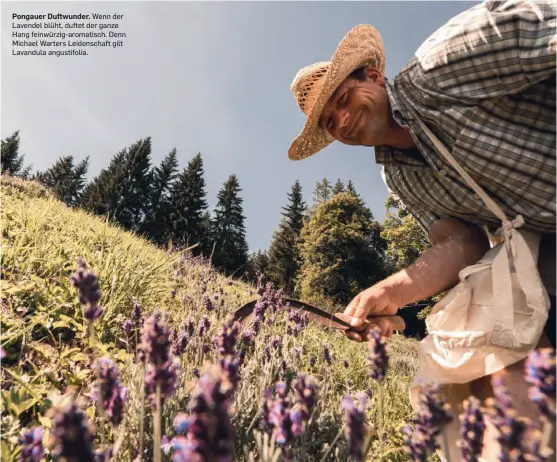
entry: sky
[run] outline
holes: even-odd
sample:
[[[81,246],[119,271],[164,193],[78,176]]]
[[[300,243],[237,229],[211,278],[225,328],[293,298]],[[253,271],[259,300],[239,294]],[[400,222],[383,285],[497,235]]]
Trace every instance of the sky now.
[[[378,28],[385,46],[387,78],[394,78],[424,40],[445,22],[478,2],[451,1],[287,2],[42,2],[2,2],[1,139],[20,131],[20,149],[33,172],[50,167],[60,156],[73,155],[76,162],[90,156],[88,181],[108,165],[113,155],[142,138],[152,137],[152,162],[155,166],[175,147],[181,170],[199,152],[204,164],[207,198],[212,212],[218,191],[231,174],[236,174],[240,183],[249,252],[267,249],[277,228],[292,185],[299,179],[305,202],[311,204],[315,184],[325,177],[332,182],[351,180],[377,220],[383,222],[387,192],[371,147],[346,146],[337,142],[302,162],[287,159],[288,146],[303,127],[305,117],[296,104],[289,86],[299,69],[309,64],[330,59],[342,37],[353,27],[364,22]],[[90,49],[88,56],[12,56],[12,14],[69,13],[94,13],[123,15],[117,32],[126,32],[123,47]]]

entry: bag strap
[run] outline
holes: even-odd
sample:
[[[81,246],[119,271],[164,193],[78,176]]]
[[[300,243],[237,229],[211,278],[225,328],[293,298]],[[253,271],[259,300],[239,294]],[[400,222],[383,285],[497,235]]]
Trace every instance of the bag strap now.
[[[524,223],[523,217],[519,214],[516,219],[511,222],[499,205],[492,200],[487,194],[465,170],[461,166],[440,141],[417,115],[414,111],[411,110],[417,122],[433,144],[441,153],[445,158],[456,170],[464,179],[467,183],[479,196],[488,208],[503,224],[503,228],[516,228],[522,226]]]

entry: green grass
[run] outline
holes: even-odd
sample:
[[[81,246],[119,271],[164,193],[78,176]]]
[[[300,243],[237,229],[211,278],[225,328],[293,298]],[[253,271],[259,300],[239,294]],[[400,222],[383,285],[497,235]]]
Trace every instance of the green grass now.
[[[19,449],[17,439],[21,428],[36,424],[48,426],[50,421],[45,416],[53,389],[65,393],[71,390],[98,428],[101,423],[88,396],[93,379],[91,365],[93,355],[106,355],[117,361],[124,384],[130,389],[124,423],[115,433],[107,426],[107,438],[124,438],[117,460],[132,460],[132,449],[138,447],[142,369],[136,362],[121,327],[137,300],[145,314],[156,309],[167,311],[171,326],[176,326],[190,314],[196,321],[206,314],[211,318],[210,332],[190,344],[181,359],[180,383],[173,398],[166,402],[163,411],[163,432],[170,440],[173,435],[171,424],[177,412],[185,410],[195,381],[194,368],[202,369],[217,358],[211,341],[228,313],[256,296],[255,287],[236,281],[232,283],[205,264],[200,264],[177,253],[158,249],[144,240],[107,223],[104,219],[66,207],[38,185],[3,177],[1,191],[2,257],[1,344],[7,353],[2,370],[2,461],[17,460]],[[297,337],[286,335],[284,319],[279,315],[274,323],[261,331],[241,370],[241,380],[230,411],[236,434],[235,460],[245,460],[244,449],[255,450],[253,424],[263,390],[279,380],[290,381],[299,370],[312,375],[319,383],[317,406],[306,435],[294,444],[295,454],[307,461],[320,460],[343,426],[340,402],[343,395],[372,390],[367,416],[374,439],[368,460],[379,460],[377,385],[369,376],[366,345],[352,342],[339,333],[311,325]],[[407,391],[417,364],[417,342],[396,335],[389,341],[390,367],[384,387],[385,424],[383,450],[385,462],[409,460],[403,451],[401,428],[412,416]],[[95,326],[95,335],[99,342],[89,349],[82,314],[76,291],[69,279],[81,256],[99,278],[105,312]],[[348,461],[344,436],[336,440],[328,460]],[[220,296],[216,311],[207,312],[203,306],[201,284],[207,283],[207,294]],[[283,338],[281,351],[272,350],[271,361],[264,360],[264,349],[275,334]],[[146,412],[146,448],[152,448],[150,408]],[[327,343],[334,357],[331,366],[324,362],[322,348]],[[304,350],[299,360],[291,351],[295,345]],[[207,354],[202,351],[203,342],[212,346]],[[310,355],[318,357],[314,365],[310,365]],[[280,364],[284,358],[287,365],[285,372]],[[349,368],[344,368],[343,359],[349,360]]]

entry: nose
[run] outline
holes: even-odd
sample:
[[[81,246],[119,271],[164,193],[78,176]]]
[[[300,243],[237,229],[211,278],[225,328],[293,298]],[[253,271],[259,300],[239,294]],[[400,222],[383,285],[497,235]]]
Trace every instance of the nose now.
[[[343,138],[346,133],[347,127],[348,126],[349,112],[347,109],[343,108],[336,111],[334,118],[335,127],[337,127],[337,134],[340,134]]]

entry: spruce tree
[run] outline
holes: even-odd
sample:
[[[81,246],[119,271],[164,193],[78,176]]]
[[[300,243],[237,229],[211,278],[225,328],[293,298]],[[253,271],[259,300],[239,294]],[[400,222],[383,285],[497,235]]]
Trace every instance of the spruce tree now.
[[[109,214],[111,219],[128,230],[137,231],[150,206],[150,188],[152,173],[150,169],[151,139],[148,137],[139,141],[115,154],[109,166],[101,171],[84,190],[80,204],[85,209],[99,215]]]
[[[0,157],[1,173],[25,179],[29,177],[31,169],[30,165],[24,168],[24,154],[19,154],[19,144],[20,146],[19,129],[12,134],[12,135],[1,141],[1,153]]]
[[[325,176],[321,181],[316,183],[313,195],[313,201],[315,206],[317,206],[331,198],[332,191],[332,187],[330,182]]]
[[[299,281],[302,298],[309,300],[328,300],[335,303],[346,304],[361,291],[377,282],[385,277],[384,258],[385,243],[379,238],[380,226],[373,219],[371,211],[366,207],[351,193],[345,192],[338,194],[320,205],[302,230],[302,241],[300,245],[300,252],[303,263],[300,270]]]
[[[203,162],[199,152],[179,174],[171,192],[170,201],[170,217],[172,241],[179,246],[188,246],[197,245],[192,251],[193,255],[204,254],[207,246],[206,211],[208,205],[206,197]]]
[[[241,191],[237,176],[233,173],[224,184],[217,196],[217,204],[215,208],[211,223],[212,230],[211,234],[215,247],[212,261],[215,267],[228,275],[242,276],[245,272],[248,258],[248,248],[244,223],[243,208],[243,199],[238,195]]]
[[[357,196],[358,196],[358,194],[355,189],[355,187],[352,181],[353,180],[349,180],[346,186],[346,191],[351,193]]]
[[[137,233],[144,234],[155,243],[162,244],[166,242],[171,234],[171,222],[170,215],[172,211],[171,202],[171,192],[178,170],[177,152],[175,148],[165,156],[160,165],[154,168],[152,174],[152,182],[150,191],[149,209]]]
[[[306,211],[306,205],[303,200],[301,185],[297,179],[288,195],[289,201],[287,206],[282,208],[283,212],[281,212],[282,218],[278,230],[273,234],[273,238],[269,250],[269,278],[279,287],[283,289],[288,294],[292,295],[294,291],[294,283],[299,267],[299,259],[298,242],[301,230],[303,226],[304,215]]]
[[[74,166],[74,160],[72,155],[60,157],[53,165],[43,172],[37,172],[34,179],[38,181],[52,191],[58,199],[62,201],[71,207],[78,201],[85,185],[87,172],[89,163],[89,155],[78,164]]]
[[[344,192],[345,187],[343,183],[340,179],[337,179],[337,181],[334,186],[331,192],[331,196],[333,196],[339,193]]]

